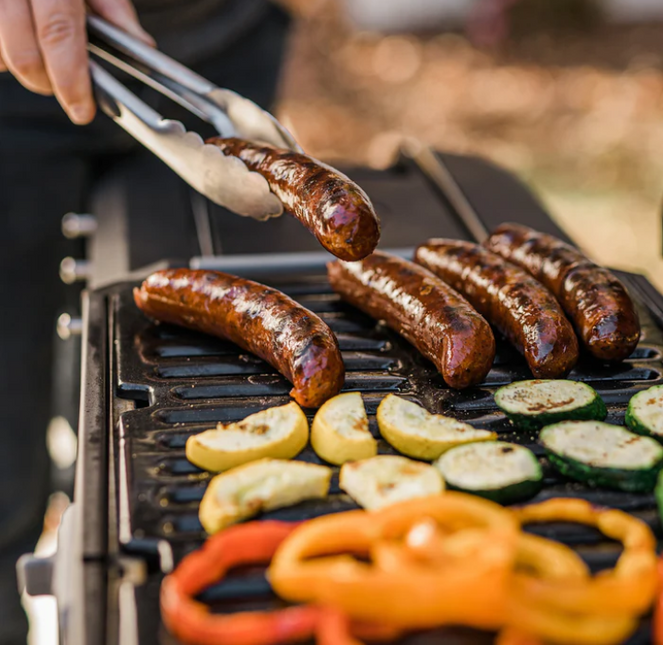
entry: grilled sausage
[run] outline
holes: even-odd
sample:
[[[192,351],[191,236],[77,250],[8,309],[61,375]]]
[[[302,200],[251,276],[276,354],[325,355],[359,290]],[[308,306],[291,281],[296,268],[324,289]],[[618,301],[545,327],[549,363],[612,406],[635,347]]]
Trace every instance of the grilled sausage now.
[[[495,352],[495,341],[489,325],[463,297],[427,270],[413,263],[382,252],[377,252],[361,261],[350,263],[336,261],[328,264],[328,276],[333,289],[350,303],[376,319],[381,320],[411,343],[427,358],[433,362],[449,386],[458,389],[481,383],[491,368]]]
[[[226,155],[240,158],[248,167],[266,178],[272,191],[284,205],[318,240],[324,248],[334,255],[344,260],[358,260],[367,256],[376,248],[380,235],[380,225],[370,200],[362,189],[343,174],[327,165],[303,154],[253,144],[244,140],[233,138],[212,138],[207,143],[218,146]]]
[[[523,354],[533,375],[537,378],[559,378],[567,375],[578,360],[578,342],[572,327],[555,298],[547,289],[525,271],[479,245],[468,242],[442,239],[433,239],[418,247],[415,254],[415,260],[435,274],[459,292]]]
[[[556,297],[574,324],[579,337],[593,356],[604,361],[620,361],[631,355],[637,344],[640,336],[640,325],[634,305],[622,283],[607,269],[597,266],[576,249],[552,236],[540,233],[527,227],[515,224],[504,224],[497,229],[485,243],[488,248],[526,270],[547,287]]]
[[[180,269],[153,272],[134,293],[135,302],[144,313],[157,320],[175,324],[223,338],[260,357],[281,372],[294,386],[291,395],[303,407],[317,407],[341,390],[344,380],[344,365],[336,338],[326,324],[317,316],[277,290],[252,281],[215,271]]]

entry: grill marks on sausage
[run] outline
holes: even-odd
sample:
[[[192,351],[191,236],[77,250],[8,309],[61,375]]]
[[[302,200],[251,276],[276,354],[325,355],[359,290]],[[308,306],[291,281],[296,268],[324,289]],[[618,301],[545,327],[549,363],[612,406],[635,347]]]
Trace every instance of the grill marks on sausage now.
[[[433,362],[449,386],[460,389],[481,383],[491,367],[495,352],[495,341],[488,323],[463,297],[427,270],[413,263],[382,252],[377,252],[359,262],[333,262],[328,265],[328,276],[333,289],[347,301],[377,320],[381,320],[411,343],[426,357]]]
[[[134,293],[136,305],[154,319],[179,325],[223,338],[260,357],[281,372],[294,386],[291,395],[303,407],[317,407],[340,391],[344,381],[344,366],[336,338],[326,324],[317,316],[281,292],[258,283],[219,272],[183,269],[174,269],[155,272]]]
[[[527,272],[497,255],[473,243],[443,239],[434,239],[419,247],[414,255],[417,262],[431,271],[459,292],[523,354],[533,375],[538,378],[556,378],[564,376],[574,367],[578,358],[578,343],[573,329],[553,295]]]
[[[597,266],[576,249],[553,237],[516,224],[504,224],[497,229],[485,243],[488,248],[524,269],[543,284],[556,296],[564,310],[573,322],[579,337],[592,355],[603,361],[619,361],[628,357],[636,347],[640,336],[640,325],[634,305],[622,283],[607,269]]]
[[[248,167],[266,178],[272,191],[281,201],[286,209],[306,226],[326,249],[339,258],[346,260],[358,260],[370,254],[376,248],[380,234],[379,222],[369,198],[361,188],[340,172],[325,164],[302,154],[254,144],[237,138],[213,138],[207,142],[220,148],[224,154],[240,158]]]

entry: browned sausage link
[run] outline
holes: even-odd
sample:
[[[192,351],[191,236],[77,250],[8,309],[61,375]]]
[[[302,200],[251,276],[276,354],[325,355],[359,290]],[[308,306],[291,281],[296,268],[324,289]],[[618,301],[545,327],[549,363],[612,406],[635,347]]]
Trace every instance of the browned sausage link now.
[[[449,386],[460,389],[481,383],[491,368],[495,352],[495,341],[489,325],[464,298],[427,270],[413,263],[382,252],[377,252],[361,261],[350,263],[336,261],[328,264],[328,275],[333,289],[349,302],[377,320],[381,320],[415,346],[422,354],[433,362]]]
[[[239,157],[248,167],[266,178],[272,191],[281,201],[286,209],[306,226],[326,250],[344,260],[359,260],[370,254],[377,246],[380,235],[380,224],[369,198],[361,188],[340,172],[323,163],[305,155],[266,146],[258,146],[247,141],[234,138],[214,138],[206,142],[218,146],[226,155]]]
[[[344,365],[336,338],[326,324],[317,316],[281,292],[258,283],[219,272],[199,270],[174,269],[153,272],[134,293],[134,299],[139,308],[154,319],[183,326],[229,340],[266,361],[282,373],[294,386],[291,395],[303,407],[317,407],[340,391],[344,381]]]
[[[554,237],[517,224],[504,224],[497,229],[485,243],[488,248],[525,269],[552,291],[574,324],[580,338],[591,354],[600,360],[611,361],[620,361],[631,355],[637,345],[640,335],[640,323],[633,303],[621,282],[607,269],[597,266],[576,249]]]
[[[572,327],[555,298],[547,289],[525,271],[488,250],[476,244],[456,240],[434,239],[417,248],[415,258],[417,262],[431,271],[459,292],[523,354],[533,375],[537,378],[558,378],[567,375],[578,360],[578,342]]]

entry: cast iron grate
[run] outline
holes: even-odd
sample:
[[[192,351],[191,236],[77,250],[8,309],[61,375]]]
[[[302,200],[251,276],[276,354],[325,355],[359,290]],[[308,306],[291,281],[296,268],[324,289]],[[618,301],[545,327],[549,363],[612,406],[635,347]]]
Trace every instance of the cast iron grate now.
[[[119,474],[120,537],[132,552],[153,552],[155,543],[165,539],[171,544],[176,561],[201,543],[204,537],[197,515],[198,505],[211,476],[187,462],[183,449],[188,436],[223,422],[237,420],[262,409],[287,402],[290,384],[267,364],[228,343],[171,326],[151,324],[135,307],[129,286],[125,284],[110,297],[116,398],[136,400],[136,408],[120,413],[116,445],[116,467]],[[434,412],[449,412],[478,427],[493,429],[505,440],[525,444],[541,455],[535,435],[514,431],[494,405],[493,394],[499,385],[530,377],[523,359],[507,344],[498,340],[498,355],[492,370],[483,385],[460,393],[447,388],[435,369],[401,338],[343,302],[330,289],[322,276],[274,284],[320,315],[337,335],[348,371],[345,389],[361,391],[369,414],[371,431],[379,440],[379,454],[395,453],[380,437],[373,414],[385,393],[393,392],[417,402]],[[640,302],[643,338],[632,357],[619,366],[607,367],[584,358],[570,377],[589,382],[604,398],[610,412],[607,421],[622,424],[627,401],[637,391],[663,382],[663,335],[652,316],[660,305]],[[660,535],[660,528],[653,495],[634,495],[616,491],[594,490],[566,480],[548,468],[544,458],[545,486],[537,500],[558,496],[578,496],[598,504],[626,510],[647,522]],[[203,597],[224,611],[276,606],[261,570],[242,572],[208,591]],[[559,524],[532,527],[532,531],[572,544],[595,571],[613,564],[619,552],[616,544],[602,540],[597,532],[583,527]],[[272,519],[296,520],[357,507],[339,488],[337,468],[327,500],[309,502],[263,515]],[[149,597],[152,608],[142,617],[141,639],[155,623],[155,595],[159,577],[156,573],[137,597],[140,606]],[[637,297],[644,293],[637,277],[623,276]],[[309,446],[299,457],[302,461],[321,462]],[[447,638],[468,642],[467,631],[446,632]],[[438,643],[439,635],[430,635],[424,641]],[[637,639],[647,641],[647,632],[644,628]],[[418,643],[423,634],[409,639]]]

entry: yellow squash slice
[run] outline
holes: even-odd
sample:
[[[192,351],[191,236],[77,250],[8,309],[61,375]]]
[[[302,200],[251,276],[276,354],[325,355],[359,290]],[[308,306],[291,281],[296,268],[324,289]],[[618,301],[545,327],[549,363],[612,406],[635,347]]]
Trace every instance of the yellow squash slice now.
[[[279,459],[287,459],[295,457],[307,444],[309,433],[308,422],[301,408],[294,401],[286,405],[267,409],[249,416],[241,421],[224,425],[220,423],[216,428],[202,432],[189,438],[186,444],[186,456],[190,462],[203,469],[214,472],[221,472],[255,460],[267,457]]]
[[[448,450],[458,445],[475,442],[496,440],[497,436],[494,432],[474,428],[470,425],[442,415],[431,414],[421,406],[391,394],[382,399],[377,411],[377,420],[380,431],[384,439],[400,452],[414,458],[426,460],[434,460]]]
[[[338,395],[324,403],[318,411],[313,421],[311,429],[311,444],[317,455],[329,463],[340,465],[346,462],[369,458],[377,454],[377,442],[370,433],[368,427],[368,420],[361,395],[357,391]]]
[[[213,534],[231,525],[254,516],[261,512],[292,505],[308,499],[319,499],[327,496],[332,472],[329,467],[297,461],[270,459],[262,459],[238,467],[217,476],[211,480],[200,504],[199,517],[202,525],[209,534]]]
[[[352,497],[359,505],[368,510],[378,509],[404,500],[438,494],[444,491],[444,482],[438,470],[432,466],[403,457],[392,455],[380,455],[365,460],[347,463],[342,466],[340,473],[340,487]]]

